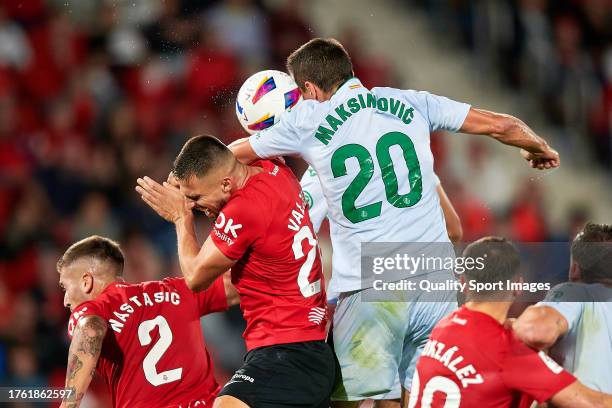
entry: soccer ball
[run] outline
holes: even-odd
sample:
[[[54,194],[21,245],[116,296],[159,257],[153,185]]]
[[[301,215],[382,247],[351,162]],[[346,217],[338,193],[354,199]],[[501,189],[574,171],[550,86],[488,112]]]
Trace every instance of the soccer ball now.
[[[301,92],[292,78],[284,72],[273,70],[265,70],[257,73],[248,78],[239,90],[236,102],[236,114],[243,128],[250,134],[256,133],[273,125],[278,122],[282,113],[296,105],[301,97]]]

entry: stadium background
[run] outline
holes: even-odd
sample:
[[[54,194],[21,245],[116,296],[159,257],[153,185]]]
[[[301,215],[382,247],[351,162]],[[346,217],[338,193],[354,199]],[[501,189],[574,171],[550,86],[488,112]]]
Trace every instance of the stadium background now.
[[[353,59],[357,76],[368,86],[391,86],[422,89],[521,117],[561,152],[562,168],[549,173],[530,171],[515,151],[482,138],[439,134],[431,136],[437,171],[461,218],[466,242],[493,232],[518,241],[566,241],[587,220],[610,223],[612,216],[612,2],[608,0],[388,1],[314,1],[86,0],[3,0],[0,9],[0,386],[63,386],[68,342],[66,335],[67,314],[57,282],[56,260],[71,242],[94,233],[120,240],[127,256],[125,279],[134,282],[178,274],[173,227],[144,206],[132,188],[140,175],[164,179],[175,153],[190,134],[211,133],[228,142],[244,135],[234,116],[234,98],[242,81],[258,69],[283,69],[284,58],[294,49],[313,36],[334,36],[343,42]],[[222,380],[242,362],[241,315],[236,308],[232,313],[206,318],[203,324]],[[109,401],[99,380],[84,406],[105,407]],[[289,160],[299,176],[305,168],[304,162]],[[320,235],[326,253],[330,253],[326,228]],[[208,222],[200,219],[203,238]]]

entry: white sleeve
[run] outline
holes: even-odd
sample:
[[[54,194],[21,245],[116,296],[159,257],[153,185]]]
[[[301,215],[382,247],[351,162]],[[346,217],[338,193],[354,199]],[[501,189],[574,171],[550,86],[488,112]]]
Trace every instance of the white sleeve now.
[[[437,187],[438,186],[442,183],[441,182],[439,178],[435,172],[433,174],[434,181]]]
[[[566,320],[568,325],[568,331],[575,327],[575,326],[580,319],[584,309],[584,302],[578,301],[577,300],[584,297],[582,288],[572,283],[567,283],[558,285],[551,289],[543,301],[538,303],[538,305],[551,307],[558,311]]]
[[[305,172],[300,182],[304,194],[309,207],[309,215],[315,231],[315,233],[318,233],[322,222],[327,217],[328,209],[319,179],[315,170],[310,166]]]
[[[461,128],[469,111],[471,106],[465,103],[455,101],[448,98],[423,91],[414,91],[409,90],[403,92],[408,100],[421,114],[427,118],[431,131],[435,131],[441,129],[456,132]]]
[[[261,158],[272,158],[287,155],[302,155],[301,146],[302,138],[309,135],[309,128],[303,124],[311,123],[308,119],[315,107],[311,101],[301,101],[292,109],[282,114],[279,122],[272,126],[249,137],[249,141],[256,154]]]

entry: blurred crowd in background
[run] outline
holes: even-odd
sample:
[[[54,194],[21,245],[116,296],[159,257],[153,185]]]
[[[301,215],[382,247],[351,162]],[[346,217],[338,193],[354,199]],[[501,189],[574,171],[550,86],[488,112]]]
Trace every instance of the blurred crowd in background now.
[[[147,1],[49,0],[3,0],[0,7],[0,385],[63,386],[68,342],[66,334],[67,312],[63,307],[55,263],[70,243],[94,233],[119,240],[126,254],[126,281],[135,282],[177,274],[175,230],[142,203],[133,189],[137,177],[148,175],[159,180],[167,176],[174,155],[190,135],[210,133],[228,142],[245,136],[234,114],[234,99],[241,82],[260,69],[283,69],[286,55],[316,34],[295,1],[224,1],[184,0]],[[429,12],[434,22],[461,33],[465,45],[478,54],[483,54],[508,85],[531,94],[558,125],[575,131],[605,165],[610,165],[610,147],[612,51],[605,47],[611,25],[602,9],[608,1],[508,1],[484,2],[415,0]],[[442,181],[463,222],[465,242],[495,232],[519,241],[566,240],[589,216],[587,208],[577,207],[570,215],[569,230],[551,229],[539,200],[537,184],[518,191],[502,210],[492,208],[471,194],[460,177],[444,180],[445,146],[442,137],[433,136],[432,143]],[[367,85],[408,87],[385,59],[371,57],[348,28],[339,37],[353,58],[357,75]],[[478,13],[477,5],[494,8],[486,16],[510,15],[509,30]],[[240,330],[240,313],[236,311],[224,317]],[[304,162],[290,160],[298,176],[305,170]],[[234,366],[221,360],[219,368],[230,373]],[[470,159],[478,163],[480,152],[475,148]],[[209,224],[200,219],[203,238]],[[476,33],[489,30],[485,39]]]
[[[531,100],[533,110],[545,113],[548,121],[556,127],[556,133],[563,134],[570,151],[588,150],[585,155],[594,158],[612,174],[612,2],[608,0],[425,0],[407,0],[406,3],[419,5],[426,11],[435,32],[462,45],[474,53],[481,69],[492,71],[505,85],[528,96]]]

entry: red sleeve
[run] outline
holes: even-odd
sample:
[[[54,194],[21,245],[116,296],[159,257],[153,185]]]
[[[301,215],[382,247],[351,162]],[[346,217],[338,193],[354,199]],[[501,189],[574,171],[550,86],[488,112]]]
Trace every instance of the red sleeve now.
[[[179,290],[182,295],[189,296],[193,298],[196,304],[197,310],[200,316],[216,312],[228,310],[227,298],[223,281],[223,276],[219,276],[210,287],[205,290],[197,292],[192,291],[187,285],[184,278],[166,278],[162,281],[171,285],[175,288]]]
[[[262,234],[265,229],[263,215],[259,208],[256,201],[252,200],[245,196],[240,195],[229,202],[220,213],[213,226],[210,236],[212,240],[220,251],[226,256],[231,259],[236,260],[240,259]]]
[[[72,338],[73,332],[78,322],[83,316],[94,315],[101,317],[107,320],[105,315],[101,307],[97,304],[91,301],[87,301],[77,306],[70,316],[68,324],[68,334],[69,338]]]
[[[223,280],[223,276],[219,276],[209,288],[203,291],[197,292],[194,293],[198,305],[198,309],[200,316],[203,316],[210,313],[224,311],[228,309],[227,299]]]
[[[543,352],[536,352],[517,340],[515,340],[508,355],[504,360],[502,371],[502,379],[508,388],[524,393],[535,399],[539,402],[545,402],[552,398],[555,394],[576,381],[575,377],[565,370]]]

